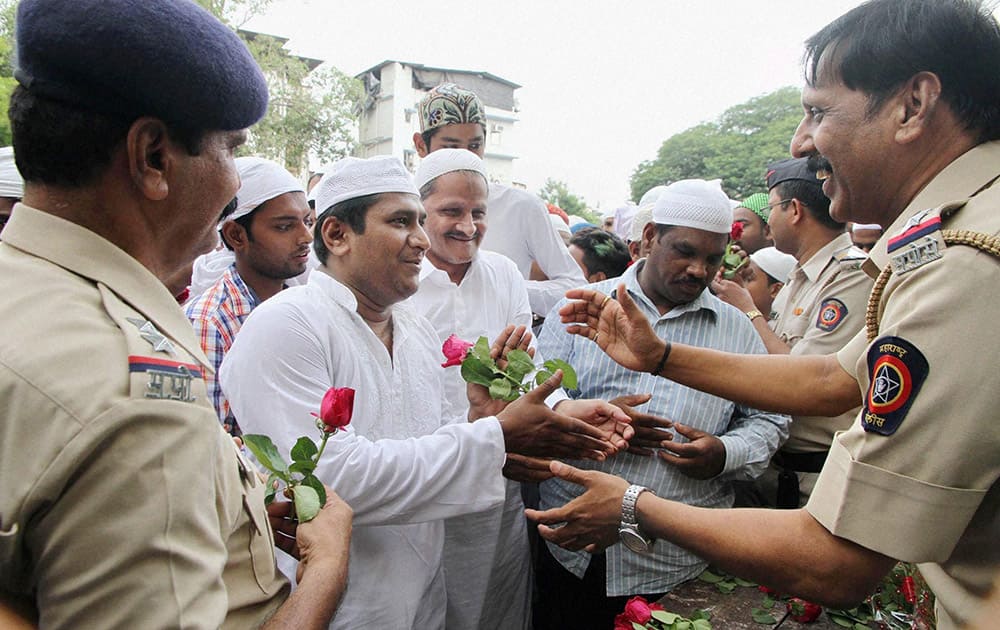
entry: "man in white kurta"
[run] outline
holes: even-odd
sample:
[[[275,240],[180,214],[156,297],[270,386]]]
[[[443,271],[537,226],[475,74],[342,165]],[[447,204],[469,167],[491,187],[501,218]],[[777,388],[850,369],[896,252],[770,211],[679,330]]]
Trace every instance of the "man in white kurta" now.
[[[310,276],[307,286],[290,288],[253,310],[222,365],[220,382],[246,433],[269,433],[281,453],[287,453],[299,436],[315,434],[313,413],[329,386],[355,388],[353,420],[347,430],[332,437],[314,473],[350,504],[355,513],[350,582],[331,628],[443,628],[445,615],[444,579],[441,562],[445,517],[486,510],[504,500],[505,488],[501,474],[505,448],[527,448],[527,435],[555,416],[538,400],[536,405],[513,403],[497,417],[458,423],[443,419],[440,345],[431,324],[399,302],[415,292],[420,265],[428,244],[420,223],[423,213],[415,187],[398,159],[383,157],[366,160],[345,157],[318,185],[317,206],[327,210],[319,216],[315,246],[323,265]],[[577,432],[586,428],[557,421]]]
[[[452,334],[473,343],[481,336],[495,338],[508,324],[530,326],[532,318],[525,283],[514,263],[498,253],[480,250],[479,243],[486,232],[487,218],[486,194],[488,186],[483,163],[474,153],[460,149],[440,149],[423,160],[415,176],[428,217],[425,226],[431,245],[421,267],[419,291],[406,302],[429,319],[441,344]],[[447,627],[513,630],[530,627],[531,595],[531,562],[520,483],[508,479],[504,504],[483,511],[446,520],[444,558],[448,600]],[[469,404],[459,365],[444,368],[445,403],[452,411],[451,416],[464,422]]]

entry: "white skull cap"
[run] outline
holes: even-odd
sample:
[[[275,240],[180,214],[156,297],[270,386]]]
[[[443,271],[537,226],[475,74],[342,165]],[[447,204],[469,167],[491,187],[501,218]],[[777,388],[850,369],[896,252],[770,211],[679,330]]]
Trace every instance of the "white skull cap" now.
[[[236,196],[237,202],[236,210],[225,219],[231,221],[248,215],[262,204],[283,194],[291,192],[305,192],[305,187],[294,176],[278,163],[259,157],[242,157],[234,159],[241,184]]]
[[[688,227],[715,233],[726,234],[730,233],[733,220],[733,210],[729,199],[721,187],[721,180],[716,179],[708,181],[697,179],[677,181],[667,186],[657,199],[653,209],[653,220],[656,224]]]
[[[410,174],[398,158],[390,156],[378,156],[366,159],[347,157],[337,161],[314,187],[317,216],[341,202],[369,195],[383,193],[401,193],[419,196],[419,192]]]
[[[796,263],[796,259],[793,256],[780,252],[774,246],[760,249],[750,255],[750,260],[754,263],[769,276],[778,281],[786,282]]]
[[[447,173],[459,171],[473,171],[480,174],[486,181],[488,186],[488,178],[483,160],[473,153],[465,149],[443,148],[434,151],[422,159],[414,175],[415,185],[419,189],[429,182]]]

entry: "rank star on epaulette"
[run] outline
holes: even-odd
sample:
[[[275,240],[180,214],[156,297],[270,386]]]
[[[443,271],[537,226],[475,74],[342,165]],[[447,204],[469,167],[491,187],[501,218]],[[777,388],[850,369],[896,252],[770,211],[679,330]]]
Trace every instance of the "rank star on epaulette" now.
[[[176,356],[176,352],[171,342],[161,333],[155,327],[150,321],[136,318],[125,318],[138,329],[141,338],[150,343],[154,350],[158,352],[166,352],[171,355]]]

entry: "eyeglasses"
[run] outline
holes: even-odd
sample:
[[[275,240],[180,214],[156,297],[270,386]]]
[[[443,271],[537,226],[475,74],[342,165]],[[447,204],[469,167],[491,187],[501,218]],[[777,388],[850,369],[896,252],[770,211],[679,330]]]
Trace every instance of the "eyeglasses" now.
[[[786,204],[794,200],[794,198],[782,200],[773,204],[768,204],[766,207],[769,213],[771,211],[776,207],[778,207]]]

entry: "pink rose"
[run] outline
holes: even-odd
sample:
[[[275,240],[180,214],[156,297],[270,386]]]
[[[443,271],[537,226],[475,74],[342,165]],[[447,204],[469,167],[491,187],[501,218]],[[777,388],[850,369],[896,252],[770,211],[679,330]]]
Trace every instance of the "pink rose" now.
[[[641,625],[647,624],[651,619],[651,615],[652,609],[649,603],[641,596],[635,596],[627,601],[624,610],[624,614],[627,619]]]
[[[619,613],[615,618],[614,622],[614,626],[613,630],[633,630],[632,621],[627,617],[625,613]]]
[[[469,350],[474,344],[464,341],[453,334],[447,338],[442,347],[442,351],[447,361],[441,365],[445,368],[452,366],[460,365],[465,358]]]
[[[736,241],[740,240],[743,234],[744,228],[743,224],[739,222],[733,222],[731,226],[730,239],[732,241]]]
[[[355,390],[351,388],[341,388],[331,387],[324,396],[321,404],[320,413],[317,417],[324,423],[324,432],[333,433],[349,424],[352,418]]]

